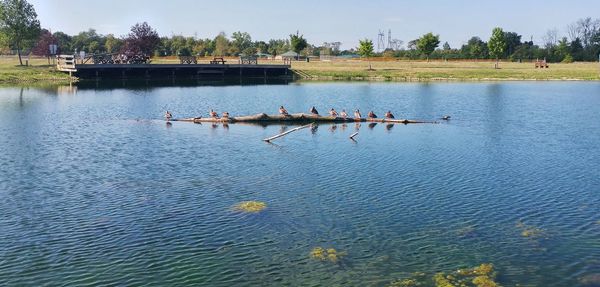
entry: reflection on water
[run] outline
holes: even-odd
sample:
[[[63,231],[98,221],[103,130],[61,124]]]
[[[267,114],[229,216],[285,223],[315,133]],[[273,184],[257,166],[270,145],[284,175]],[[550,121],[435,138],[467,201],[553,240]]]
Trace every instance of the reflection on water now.
[[[82,285],[315,286],[380,286],[417,279],[432,287],[437,273],[453,276],[454,283],[461,271],[472,281],[479,269],[498,271],[498,277],[488,276],[504,286],[595,286],[599,272],[600,148],[600,83],[479,83],[423,84],[401,83],[207,84],[139,83],[119,82],[111,83],[86,82],[67,87],[0,88],[0,224],[0,277],[6,286]],[[372,110],[379,115],[390,109],[397,117],[430,120],[449,114],[453,120],[432,124],[345,123],[316,125],[311,129],[303,129],[266,144],[261,140],[291,129],[295,126],[176,122],[166,123],[161,119],[167,109],[177,117],[198,116],[211,108],[237,115],[275,113],[281,104],[291,112],[305,112],[313,105],[320,110]],[[265,208],[259,212],[244,213],[231,208],[243,202],[262,202]],[[348,138],[359,131],[354,141]]]

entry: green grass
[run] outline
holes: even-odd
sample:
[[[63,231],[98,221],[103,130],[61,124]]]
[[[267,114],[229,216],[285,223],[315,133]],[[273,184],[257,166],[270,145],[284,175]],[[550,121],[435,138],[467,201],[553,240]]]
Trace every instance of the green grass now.
[[[29,66],[19,66],[18,58],[11,56],[2,56],[0,59],[0,84],[33,84],[41,82],[69,82],[71,79],[67,73],[60,72],[56,70],[54,65],[48,65],[48,62],[46,58],[29,58]],[[25,65],[25,58],[23,62]]]
[[[393,81],[433,81],[437,80],[462,81],[511,80],[600,80],[600,63],[550,63],[550,69],[535,69],[533,63],[520,63],[504,62],[500,63],[500,69],[493,69],[493,62],[481,62],[461,61],[453,62],[433,61],[429,62],[421,61],[400,61],[390,60],[384,61],[380,59],[371,62],[372,70],[368,71],[369,63],[365,60],[354,60],[327,62],[313,61],[308,63],[300,61],[292,63],[292,69],[296,70],[301,78],[321,80],[370,80]],[[19,66],[17,57],[12,56],[0,56],[0,84],[4,85],[19,84],[59,83],[72,81],[67,73],[57,71],[53,65],[48,65],[47,58],[29,58],[29,66]],[[152,63],[158,64],[169,63],[178,63],[177,58],[155,58]],[[266,64],[282,64],[282,61],[262,61]],[[233,63],[235,59],[226,59]]]
[[[500,63],[500,69],[493,69],[494,62],[447,62],[439,61],[435,62],[415,61],[371,61],[372,71],[367,70],[369,66],[368,61],[352,60],[350,61],[328,62],[293,62],[292,67],[302,78],[325,80],[365,80],[410,81],[450,80],[465,81],[500,80],[600,80],[600,63],[573,63],[569,64],[557,63],[550,63],[548,69],[535,69],[533,63],[520,63],[504,62]]]

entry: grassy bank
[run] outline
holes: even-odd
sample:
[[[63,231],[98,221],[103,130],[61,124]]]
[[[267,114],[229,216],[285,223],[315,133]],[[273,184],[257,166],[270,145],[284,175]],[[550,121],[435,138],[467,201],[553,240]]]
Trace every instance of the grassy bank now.
[[[524,63],[502,62],[499,69],[493,69],[493,62],[473,62],[467,61],[453,62],[433,61],[429,62],[421,61],[371,61],[372,71],[368,70],[369,62],[360,60],[350,60],[346,61],[322,62],[321,61],[305,62],[300,61],[292,63],[292,68],[301,78],[320,80],[369,80],[392,81],[474,81],[497,80],[600,80],[600,63],[550,63],[550,69],[535,69],[533,63]],[[13,56],[0,56],[0,84],[28,84],[44,82],[53,83],[68,82],[72,80],[66,73],[56,71],[53,65],[49,65],[46,58],[29,58],[29,66],[19,66],[18,59]],[[178,63],[177,58],[154,58],[152,64]],[[282,64],[282,61],[261,61],[267,64]],[[232,63],[237,63],[236,59],[226,59]]]
[[[56,71],[54,65],[48,65],[48,62],[46,58],[29,58],[29,66],[19,66],[18,58],[11,56],[0,56],[0,84],[22,84],[42,82],[68,82],[71,80],[68,74]],[[25,59],[23,59],[23,63],[25,64]]]
[[[304,79],[331,80],[376,80],[399,81],[427,81],[431,80],[472,81],[497,80],[600,80],[600,63],[572,63],[568,64],[558,63],[550,63],[548,69],[535,69],[533,63],[520,63],[504,62],[500,63],[500,69],[493,69],[494,62],[452,62],[434,61],[430,62],[420,61],[371,61],[372,71],[368,70],[369,65],[368,61],[354,60],[350,61],[330,62],[292,62],[292,69]]]

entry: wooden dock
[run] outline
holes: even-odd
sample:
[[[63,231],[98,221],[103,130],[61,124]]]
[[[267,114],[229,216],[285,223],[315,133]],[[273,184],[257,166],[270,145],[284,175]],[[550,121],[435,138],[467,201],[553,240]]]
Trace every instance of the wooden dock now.
[[[192,79],[205,78],[239,77],[270,78],[291,77],[290,66],[286,65],[252,65],[230,64],[75,64],[72,71],[73,75],[82,79],[109,78],[117,78],[121,79],[134,78],[188,78]]]
[[[146,79],[151,78],[206,79],[223,78],[227,77],[250,78],[284,78],[293,77],[290,69],[290,65],[274,64],[258,64],[255,62],[251,64],[228,64],[224,61],[220,63],[213,61],[207,64],[160,64],[138,63],[91,64],[78,64],[73,56],[65,55],[57,56],[57,70],[67,72],[81,79]]]

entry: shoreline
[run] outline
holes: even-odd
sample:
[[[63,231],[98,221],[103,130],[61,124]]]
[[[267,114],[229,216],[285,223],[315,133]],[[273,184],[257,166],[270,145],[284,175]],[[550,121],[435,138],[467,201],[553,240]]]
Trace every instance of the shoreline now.
[[[298,81],[321,81],[325,82],[328,81],[335,82],[339,81],[354,82],[394,82],[401,83],[416,82],[414,83],[423,82],[562,82],[560,81],[569,82],[600,82],[600,79],[567,78],[528,79],[524,78],[451,78],[453,77],[445,78],[438,77],[434,78],[412,78],[394,77],[390,78],[386,77],[345,77],[323,76],[316,76],[314,77],[298,77]]]
[[[530,63],[524,63],[502,62],[500,70],[491,68],[488,62],[414,62],[392,61],[371,62],[373,70],[368,70],[367,61],[317,62],[293,62],[290,71],[289,81],[313,81],[382,82],[509,82],[579,82],[600,82],[600,62],[582,62],[566,64],[560,63],[551,63],[548,69],[534,69]],[[19,66],[12,60],[0,64],[0,85],[5,86],[9,85],[50,84],[67,84],[81,81],[76,77],[71,77],[66,73],[57,71],[53,65],[48,65],[45,59],[30,59],[29,66]],[[129,78],[134,81],[138,78]]]

